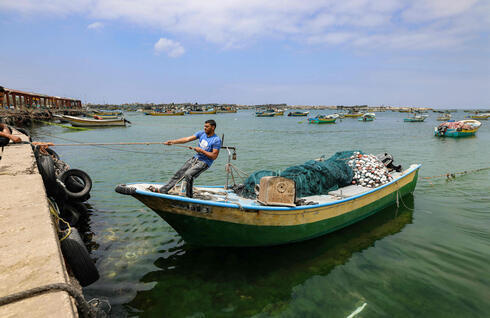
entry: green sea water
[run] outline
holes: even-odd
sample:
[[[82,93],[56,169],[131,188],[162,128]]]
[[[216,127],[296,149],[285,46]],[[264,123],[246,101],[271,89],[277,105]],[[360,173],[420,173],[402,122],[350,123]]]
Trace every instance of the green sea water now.
[[[116,184],[132,182],[165,182],[193,152],[188,149],[164,146],[54,147],[66,163],[89,173],[94,183],[89,202],[90,219],[83,229],[90,241],[91,252],[101,276],[97,282],[83,289],[87,299],[100,297],[109,299],[114,317],[347,317],[358,310],[356,317],[488,317],[490,310],[490,169],[474,173],[470,170],[490,167],[490,124],[485,121],[475,137],[457,139],[433,137],[433,129],[438,123],[434,113],[423,123],[403,123],[403,113],[378,113],[375,122],[360,122],[355,119],[345,119],[332,125],[310,125],[304,117],[255,118],[253,111],[240,111],[235,114],[197,115],[178,117],[155,117],[132,112],[125,115],[133,124],[125,128],[111,128],[76,131],[54,126],[39,126],[32,129],[34,140],[60,142],[118,142],[161,141],[191,135],[201,129],[205,120],[211,118],[217,121],[217,133],[226,135],[224,144],[238,148],[235,165],[248,173],[262,169],[280,170],[325,154],[329,156],[338,151],[357,149],[374,154],[390,152],[397,163],[407,167],[413,163],[422,163],[415,195],[404,198],[399,207],[392,206],[363,221],[328,235],[302,243],[266,248],[201,248],[190,246],[163,220],[137,200],[114,192]],[[227,152],[222,151],[213,166],[196,180],[197,185],[223,185],[226,177],[224,165],[227,161]],[[424,178],[462,171],[470,171],[451,180],[442,177]],[[461,120],[466,113],[460,111],[452,117]]]

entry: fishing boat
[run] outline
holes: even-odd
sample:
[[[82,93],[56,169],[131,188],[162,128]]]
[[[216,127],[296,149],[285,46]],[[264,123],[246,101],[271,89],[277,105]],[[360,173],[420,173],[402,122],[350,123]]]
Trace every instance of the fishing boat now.
[[[115,191],[121,194],[131,195],[153,210],[180,234],[187,243],[202,246],[222,246],[239,247],[280,245],[307,240],[332,232],[362,220],[388,206],[403,202],[403,197],[412,193],[415,188],[420,164],[414,164],[404,171],[392,173],[393,180],[375,188],[369,188],[356,185],[349,185],[323,195],[299,198],[310,203],[304,205],[282,206],[263,205],[256,199],[248,199],[240,196],[231,189],[224,187],[195,187],[196,198],[181,197],[179,190],[164,194],[148,191],[149,186],[161,187],[161,184],[136,183],[118,185]]]
[[[105,127],[122,126],[126,126],[127,120],[122,117],[115,119],[103,119],[87,118],[65,115],[62,118],[69,122],[72,126],[77,127]]]
[[[122,111],[116,111],[98,110],[93,110],[93,112],[95,115],[104,116],[121,116],[123,115]]]
[[[215,109],[207,109],[209,110],[195,111],[189,111],[189,114],[216,114],[217,112],[217,110]]]
[[[476,120],[463,120],[456,122],[445,122],[434,128],[434,132],[435,136],[444,137],[461,137],[474,136],[475,134],[481,126],[480,122]]]
[[[469,116],[466,116],[469,118],[483,120],[488,120],[486,119],[490,118],[490,113],[477,113],[473,114]]]
[[[332,115],[330,115],[324,116],[326,115],[321,115],[313,118],[309,118],[308,121],[311,124],[334,124],[337,118],[335,117],[328,117]]]
[[[374,120],[376,117],[374,113],[367,113],[363,114],[360,118],[359,116],[358,121],[362,121],[366,122],[370,121],[374,121]]]
[[[414,114],[414,116],[410,117],[404,118],[404,122],[421,122],[425,121],[425,119],[429,116],[427,115]]]
[[[295,112],[290,112],[289,111],[288,116],[297,117],[307,116],[309,113],[309,111],[293,111]]]
[[[122,116],[112,115],[102,115],[97,114],[90,116],[95,119],[117,119],[121,117]]]
[[[284,114],[284,110],[278,111],[280,110],[275,110],[273,114],[275,115],[273,116],[283,116]]]
[[[256,112],[256,117],[273,117],[275,116],[274,112]]]
[[[436,120],[438,121],[442,121],[445,122],[450,121],[452,116],[451,115],[450,113],[446,113],[438,117],[437,118]]]
[[[153,111],[149,112],[145,112],[145,115],[156,116],[182,116],[184,115],[184,111],[168,111],[164,112],[158,111]]]
[[[222,107],[217,109],[217,113],[237,113],[237,109],[233,107]]]
[[[344,117],[349,118],[355,118],[359,117],[363,115],[363,113],[356,111],[349,111],[349,112],[344,114]]]

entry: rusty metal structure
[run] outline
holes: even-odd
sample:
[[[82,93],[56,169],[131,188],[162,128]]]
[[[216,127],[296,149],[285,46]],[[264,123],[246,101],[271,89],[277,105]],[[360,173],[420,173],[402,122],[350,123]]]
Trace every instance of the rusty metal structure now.
[[[0,108],[6,110],[31,110],[36,109],[59,110],[78,110],[82,108],[82,105],[80,100],[69,98],[54,96],[50,96],[42,94],[27,92],[5,88],[0,85]]]

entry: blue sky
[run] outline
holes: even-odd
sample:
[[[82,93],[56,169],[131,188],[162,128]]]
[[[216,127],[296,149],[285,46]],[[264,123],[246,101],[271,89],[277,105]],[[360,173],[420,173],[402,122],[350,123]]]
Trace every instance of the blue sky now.
[[[490,2],[474,0],[348,0],[270,1],[247,0],[209,1],[193,0],[71,0],[0,0],[0,29],[2,36],[0,47],[0,85],[10,88],[37,92],[52,95],[79,98],[84,102],[101,103],[146,102],[164,103],[177,102],[259,104],[268,103],[287,103],[291,105],[351,105],[355,104],[473,108],[490,108]]]

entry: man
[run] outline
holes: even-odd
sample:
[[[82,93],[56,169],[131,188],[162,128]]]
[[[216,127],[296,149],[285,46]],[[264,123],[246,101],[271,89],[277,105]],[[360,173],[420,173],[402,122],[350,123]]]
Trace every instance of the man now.
[[[185,143],[199,139],[199,147],[193,147],[189,146],[189,149],[196,151],[196,155],[189,159],[174,175],[167,184],[160,188],[159,189],[152,186],[148,187],[150,191],[161,193],[166,193],[176,185],[183,177],[186,182],[186,196],[191,198],[192,196],[193,180],[212,165],[213,161],[217,159],[222,142],[220,138],[215,134],[216,124],[215,120],[207,120],[204,125],[204,130],[198,132],[191,136],[173,140],[169,140],[163,143],[169,145]]]
[[[8,145],[9,141],[11,140],[15,143],[19,143],[21,142],[21,138],[17,136],[12,135],[12,133],[6,124],[2,123],[0,117],[0,147],[2,147]]]

